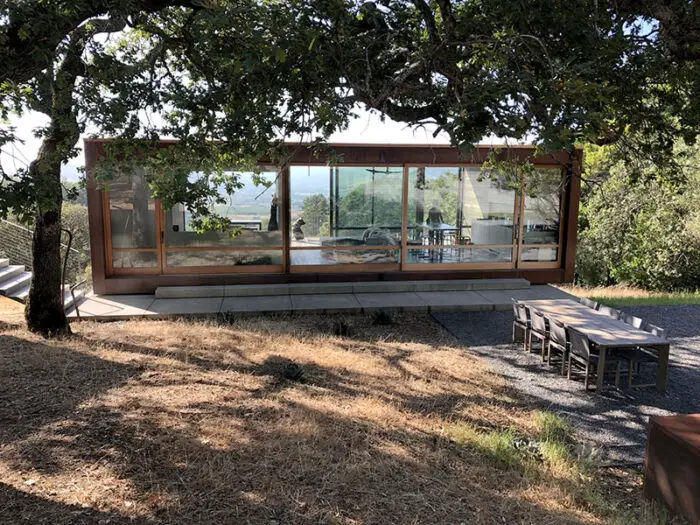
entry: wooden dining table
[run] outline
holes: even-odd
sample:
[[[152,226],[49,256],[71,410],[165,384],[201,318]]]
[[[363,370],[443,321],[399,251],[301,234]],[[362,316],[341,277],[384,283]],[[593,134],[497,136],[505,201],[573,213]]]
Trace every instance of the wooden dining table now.
[[[658,354],[658,368],[656,382],[656,389],[663,392],[667,391],[670,345],[668,340],[631,326],[602,312],[590,308],[574,300],[566,299],[557,299],[553,300],[530,300],[521,302],[529,308],[533,308],[543,313],[545,317],[555,319],[568,327],[576,330],[586,335],[599,351],[598,356],[597,392],[602,393],[605,362],[607,350],[614,348],[632,348],[641,347],[654,349]]]

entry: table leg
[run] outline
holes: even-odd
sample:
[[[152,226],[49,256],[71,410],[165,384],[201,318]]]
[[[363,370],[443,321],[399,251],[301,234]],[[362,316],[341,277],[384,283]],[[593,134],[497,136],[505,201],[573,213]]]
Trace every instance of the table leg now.
[[[658,391],[667,392],[669,356],[670,350],[670,345],[667,344],[658,346],[658,359],[657,382],[656,387]]]
[[[597,367],[596,388],[596,394],[602,394],[604,382],[605,361],[606,349],[605,347],[599,346],[599,354]]]

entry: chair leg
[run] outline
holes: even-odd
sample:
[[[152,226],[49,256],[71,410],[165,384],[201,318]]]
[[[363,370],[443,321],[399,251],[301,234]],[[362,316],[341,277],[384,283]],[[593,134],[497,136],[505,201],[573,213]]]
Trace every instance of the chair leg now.
[[[547,350],[547,355],[546,360],[547,364],[551,366],[551,360],[552,344],[550,339]]]
[[[561,376],[564,376],[566,372],[566,361],[568,356],[566,350],[562,352],[561,365]]]
[[[587,392],[589,389],[589,381],[590,365],[588,362],[585,367],[585,372],[584,387]]]
[[[632,388],[632,382],[633,368],[635,364],[632,360],[627,360],[628,376],[627,386],[629,390],[630,389]]]
[[[541,343],[541,354],[542,362],[545,362],[546,360],[546,355],[547,347],[546,343],[545,338],[542,338]]]
[[[570,351],[568,358],[568,368],[567,379],[571,380],[572,361],[572,356]]]
[[[619,388],[620,384],[621,363],[621,361],[618,361],[617,364],[615,378],[615,386]]]

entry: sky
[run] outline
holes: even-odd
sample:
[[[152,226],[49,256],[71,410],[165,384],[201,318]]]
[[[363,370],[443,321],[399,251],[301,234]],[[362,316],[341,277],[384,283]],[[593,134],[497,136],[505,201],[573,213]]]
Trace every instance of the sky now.
[[[407,128],[405,124],[396,122],[387,118],[383,123],[376,112],[371,113],[359,107],[355,110],[360,117],[352,120],[347,129],[332,136],[330,141],[344,143],[395,144],[427,144],[432,145],[449,144],[449,139],[445,133],[433,137],[432,132],[435,128],[423,128],[415,130]],[[42,141],[34,136],[34,130],[47,123],[46,117],[37,113],[27,113],[21,118],[17,118],[10,124],[16,127],[18,135],[25,143],[3,148],[0,160],[4,169],[9,173],[13,173],[17,168],[25,166],[34,159]],[[72,181],[77,181],[81,175],[77,168],[84,166],[84,160],[81,140],[79,144],[80,153],[62,168],[62,178]],[[481,142],[499,143],[503,141],[486,139]],[[93,135],[85,134],[83,138]]]

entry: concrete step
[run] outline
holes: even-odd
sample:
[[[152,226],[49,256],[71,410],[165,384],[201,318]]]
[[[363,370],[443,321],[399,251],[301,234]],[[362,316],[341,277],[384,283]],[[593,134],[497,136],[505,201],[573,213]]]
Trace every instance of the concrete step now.
[[[32,273],[24,271],[16,275],[5,281],[0,284],[0,294],[8,297],[15,298],[17,293],[27,287],[31,281]]]
[[[9,265],[4,267],[0,267],[0,284],[1,284],[25,271],[25,267],[21,265]]]
[[[9,259],[5,258],[0,258],[0,268],[4,268],[8,266],[9,264]]]
[[[18,290],[15,290],[11,295],[7,296],[22,302],[26,302],[30,287],[28,283],[27,285]],[[69,291],[65,291],[64,307],[66,312],[73,310],[75,305],[73,299],[73,298]],[[82,291],[79,290],[75,292],[75,300],[79,306],[85,299]]]
[[[432,292],[442,291],[517,290],[530,288],[529,280],[518,278],[511,279],[481,279],[447,280],[385,281],[370,282],[308,283],[258,285],[173,286],[156,288],[155,297],[160,299],[173,298],[236,297],[292,295],[371,293]]]
[[[22,302],[26,302],[27,297],[29,293],[30,287],[28,283],[26,286],[25,286],[21,289],[14,292],[13,293],[10,297],[17,300]]]

